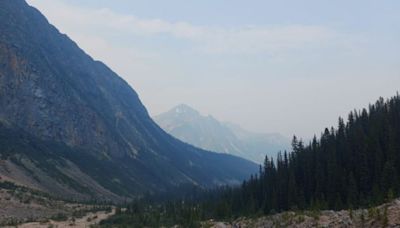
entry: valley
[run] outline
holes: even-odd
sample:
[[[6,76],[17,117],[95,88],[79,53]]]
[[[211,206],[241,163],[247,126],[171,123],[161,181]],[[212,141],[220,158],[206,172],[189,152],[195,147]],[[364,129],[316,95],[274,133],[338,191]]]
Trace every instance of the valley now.
[[[392,23],[400,22],[397,8],[387,2],[368,7],[330,1],[331,7],[315,2],[279,7],[277,2],[259,1],[250,4],[228,1],[159,1],[150,8],[148,3],[135,1],[0,0],[0,227],[48,228],[65,227],[117,228],[166,227],[181,228],[358,227],[400,227],[400,106],[398,54]],[[191,104],[231,122],[221,121],[210,115],[204,115],[184,103]],[[345,7],[350,7],[351,17],[346,17]],[[302,139],[312,131],[314,136],[309,140]],[[291,141],[282,135],[293,135]]]

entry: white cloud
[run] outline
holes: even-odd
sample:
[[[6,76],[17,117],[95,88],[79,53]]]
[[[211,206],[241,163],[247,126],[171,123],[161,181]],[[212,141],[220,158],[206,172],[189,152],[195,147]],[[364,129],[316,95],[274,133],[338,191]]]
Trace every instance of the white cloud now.
[[[76,33],[75,31],[86,33],[96,30],[101,30],[123,34],[127,36],[156,36],[161,34],[165,34],[178,39],[183,39],[193,43],[193,49],[208,53],[265,53],[274,54],[303,48],[307,48],[329,44],[338,39],[341,35],[331,29],[318,26],[309,26],[301,25],[265,27],[251,26],[232,28],[218,27],[198,26],[185,22],[171,22],[160,19],[144,19],[131,15],[121,14],[106,8],[98,9],[80,8],[70,5],[58,0],[28,0],[29,3],[39,8],[54,23],[59,27],[66,29],[68,33]]]

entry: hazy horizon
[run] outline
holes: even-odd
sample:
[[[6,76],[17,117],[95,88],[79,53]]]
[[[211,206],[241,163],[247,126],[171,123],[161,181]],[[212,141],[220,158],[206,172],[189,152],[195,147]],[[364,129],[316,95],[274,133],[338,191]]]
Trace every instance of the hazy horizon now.
[[[133,87],[152,116],[162,113],[181,103],[187,104],[206,115],[210,114],[219,120],[236,123],[246,129],[257,132],[278,132],[288,137],[294,134],[304,138],[309,138],[320,133],[325,127],[336,126],[339,115],[346,118],[349,111],[366,107],[381,96],[386,98],[395,95],[400,86],[400,14],[400,1],[304,1],[309,4],[291,1],[269,1],[255,0],[250,2],[221,0],[189,1],[176,0],[166,1],[151,1],[123,0],[117,1],[93,0],[28,0],[28,3],[36,7],[62,32],[69,36],[91,56],[106,63]]]

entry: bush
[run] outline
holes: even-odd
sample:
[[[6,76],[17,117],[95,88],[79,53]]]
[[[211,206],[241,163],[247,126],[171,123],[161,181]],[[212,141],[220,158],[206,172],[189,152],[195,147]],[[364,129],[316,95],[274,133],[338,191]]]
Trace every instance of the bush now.
[[[64,221],[68,220],[68,216],[62,213],[59,213],[51,217],[52,220],[57,221]]]

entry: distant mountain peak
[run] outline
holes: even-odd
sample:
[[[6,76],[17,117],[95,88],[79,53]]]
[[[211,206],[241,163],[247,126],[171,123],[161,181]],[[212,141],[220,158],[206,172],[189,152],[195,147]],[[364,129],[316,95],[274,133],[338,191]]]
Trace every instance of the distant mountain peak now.
[[[289,144],[289,140],[278,134],[262,134],[250,132],[241,128],[239,125],[233,123],[221,122],[211,115],[201,115],[200,112],[185,104],[180,104],[172,109],[153,118],[166,132],[183,141],[198,147],[208,150],[239,156],[258,163],[262,163],[267,153],[270,157],[274,157],[278,151],[287,149]]]
[[[200,113],[198,111],[186,104],[180,104],[176,106],[171,110],[171,111],[177,114],[185,114],[196,115],[200,115]]]

